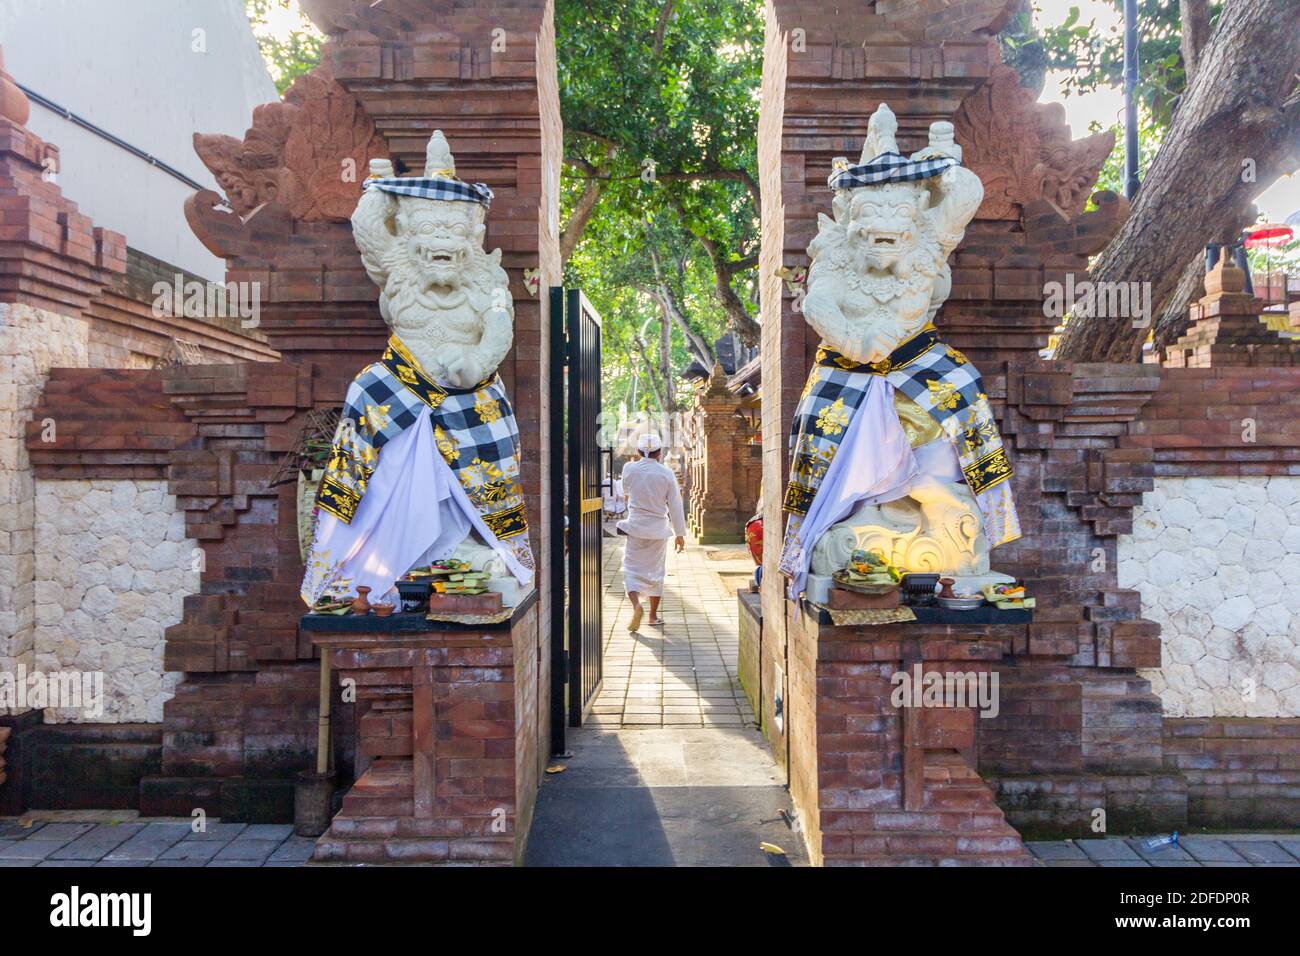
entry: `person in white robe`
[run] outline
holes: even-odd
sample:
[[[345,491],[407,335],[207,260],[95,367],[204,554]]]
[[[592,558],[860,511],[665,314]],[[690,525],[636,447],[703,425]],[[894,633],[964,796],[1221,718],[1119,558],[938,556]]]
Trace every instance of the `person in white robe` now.
[[[663,624],[659,611],[665,573],[668,538],[674,538],[677,553],[684,551],[685,520],[681,493],[674,473],[660,461],[662,442],[657,434],[647,433],[638,440],[637,448],[642,457],[624,466],[622,480],[627,502],[628,517],[617,523],[617,531],[627,537],[621,569],[627,593],[634,609],[628,630],[638,631],[643,619],[642,596],[648,600],[650,626]]]

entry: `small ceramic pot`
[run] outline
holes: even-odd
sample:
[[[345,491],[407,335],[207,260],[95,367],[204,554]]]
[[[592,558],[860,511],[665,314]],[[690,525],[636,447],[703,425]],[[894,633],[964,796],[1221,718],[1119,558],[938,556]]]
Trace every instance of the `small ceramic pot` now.
[[[938,597],[942,599],[951,599],[956,597],[953,588],[955,582],[953,578],[944,577],[939,579],[939,583],[941,587]]]
[[[371,588],[367,586],[359,586],[357,589],[357,597],[352,601],[351,608],[352,612],[356,614],[367,614],[371,608],[367,596],[370,592]]]
[[[379,604],[371,605],[377,617],[386,617],[391,616],[395,611],[393,604],[381,603]]]

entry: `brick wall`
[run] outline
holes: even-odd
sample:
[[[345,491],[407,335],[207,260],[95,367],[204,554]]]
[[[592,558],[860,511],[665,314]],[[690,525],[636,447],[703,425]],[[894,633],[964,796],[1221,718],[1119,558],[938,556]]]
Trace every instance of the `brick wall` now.
[[[1189,819],[1198,825],[1215,828],[1291,829],[1300,821],[1300,721],[1288,719],[1210,718],[1171,718],[1164,720],[1165,767],[1180,774],[1186,781]]]

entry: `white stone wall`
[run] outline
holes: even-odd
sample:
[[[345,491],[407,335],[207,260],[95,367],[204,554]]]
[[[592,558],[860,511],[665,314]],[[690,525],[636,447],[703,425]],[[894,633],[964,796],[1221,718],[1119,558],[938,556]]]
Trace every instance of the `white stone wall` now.
[[[35,507],[33,478],[25,445],[25,429],[40,398],[50,367],[88,365],[88,322],[25,305],[0,303],[0,672],[15,673],[21,665],[30,671],[34,663]],[[0,706],[0,715],[14,711]]]
[[[1119,584],[1142,593],[1143,616],[1162,625],[1163,668],[1144,672],[1163,701],[1166,716],[1300,717],[1300,477],[1199,478],[1160,478],[1135,514],[1133,535],[1119,538]],[[1254,685],[1253,701],[1242,690],[1250,680]]]
[[[36,489],[35,663],[45,673],[72,670],[103,673],[104,714],[90,717],[79,711],[46,710],[46,721],[101,722],[161,722],[163,703],[171,697],[181,675],[162,672],[164,628],[181,620],[183,597],[198,590],[197,542],[185,537],[183,517],[162,480],[39,480]]]

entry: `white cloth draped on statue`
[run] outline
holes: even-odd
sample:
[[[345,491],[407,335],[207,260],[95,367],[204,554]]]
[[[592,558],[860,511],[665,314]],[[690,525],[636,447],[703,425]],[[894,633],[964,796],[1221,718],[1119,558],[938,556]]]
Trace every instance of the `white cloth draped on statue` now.
[[[845,518],[861,503],[883,504],[906,496],[919,476],[937,468],[945,476],[951,470],[960,481],[961,472],[949,441],[930,443],[942,447],[932,450],[924,446],[914,454],[894,407],[894,387],[882,377],[872,376],[868,381],[862,403],[849,423],[844,437],[797,531],[800,561],[797,571],[791,576],[790,595],[797,598],[804,590],[813,547],[829,528]],[[952,461],[950,467],[943,456],[945,450]]]
[[[531,585],[534,573],[521,564],[512,550],[503,545],[489,529],[436,446],[428,407],[421,407],[419,420],[388,442],[350,525],[321,509],[301,591],[302,598],[311,605],[326,594],[355,593],[358,586],[371,587],[370,600],[381,599],[393,591],[396,579],[418,564],[449,557],[473,530],[494,552],[523,587]]]

